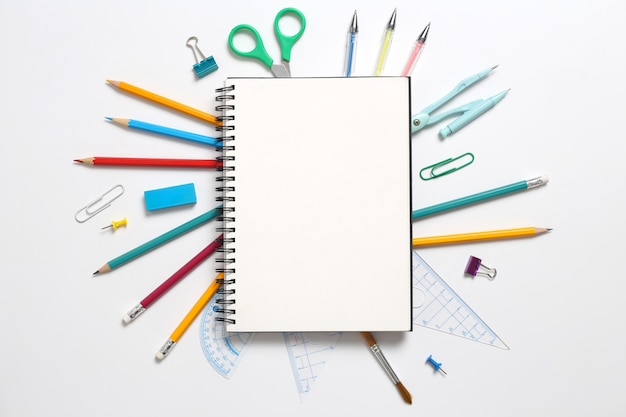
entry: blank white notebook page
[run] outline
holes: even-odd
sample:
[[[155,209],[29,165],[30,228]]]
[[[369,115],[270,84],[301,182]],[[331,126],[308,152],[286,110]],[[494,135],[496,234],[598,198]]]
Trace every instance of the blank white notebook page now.
[[[227,224],[235,230],[225,236],[235,241],[224,245],[235,250],[230,256],[234,262],[224,266],[235,271],[226,277],[236,281],[225,288],[236,292],[225,297],[235,303],[227,307],[235,312],[227,316],[227,331],[411,331],[411,248],[410,83],[407,77],[357,77],[353,78],[228,78],[224,86],[234,86],[233,100],[225,102],[235,107],[223,113],[235,119],[224,123],[235,127],[224,134],[234,136],[223,156],[234,158],[224,164],[234,166],[233,191],[226,191],[225,207],[234,207],[234,222]]]

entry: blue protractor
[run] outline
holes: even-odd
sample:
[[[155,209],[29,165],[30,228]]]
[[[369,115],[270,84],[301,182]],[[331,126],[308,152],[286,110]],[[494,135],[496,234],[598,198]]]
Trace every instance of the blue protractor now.
[[[223,321],[216,321],[218,307],[215,301],[217,296],[214,296],[203,311],[200,329],[200,340],[202,348],[206,358],[214,369],[219,373],[226,378],[230,378],[241,360],[245,352],[251,343],[255,333],[227,332]]]
[[[422,326],[458,336],[474,341],[505,349],[510,349],[496,334],[448,285],[414,250],[413,255],[413,287],[414,291],[413,310],[413,323]],[[417,302],[419,295],[423,298],[422,302]]]

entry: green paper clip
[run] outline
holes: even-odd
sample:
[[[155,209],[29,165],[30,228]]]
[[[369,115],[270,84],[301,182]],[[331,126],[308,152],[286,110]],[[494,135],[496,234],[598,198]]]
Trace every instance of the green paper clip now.
[[[421,179],[426,181],[446,175],[456,171],[469,165],[474,161],[474,155],[470,151],[457,157],[444,160],[428,166],[421,169],[419,174]],[[450,168],[442,172],[436,172],[436,170],[449,165],[466,157],[469,157],[469,161],[465,162],[461,165]],[[429,176],[425,177],[424,174],[425,171],[429,171]]]

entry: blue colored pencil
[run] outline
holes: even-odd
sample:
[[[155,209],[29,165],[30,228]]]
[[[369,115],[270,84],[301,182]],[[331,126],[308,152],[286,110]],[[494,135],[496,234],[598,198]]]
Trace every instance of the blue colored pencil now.
[[[222,147],[222,143],[218,139],[211,137],[166,127],[131,119],[106,117],[106,119],[113,122],[126,127],[147,131],[159,134],[196,142],[218,147]]]

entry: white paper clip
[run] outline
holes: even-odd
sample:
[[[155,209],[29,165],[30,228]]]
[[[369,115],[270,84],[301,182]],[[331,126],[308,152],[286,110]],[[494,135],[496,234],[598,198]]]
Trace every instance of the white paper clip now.
[[[124,192],[124,187],[118,184],[76,212],[75,216],[75,220],[81,224],[110,206],[113,201],[121,196]]]

